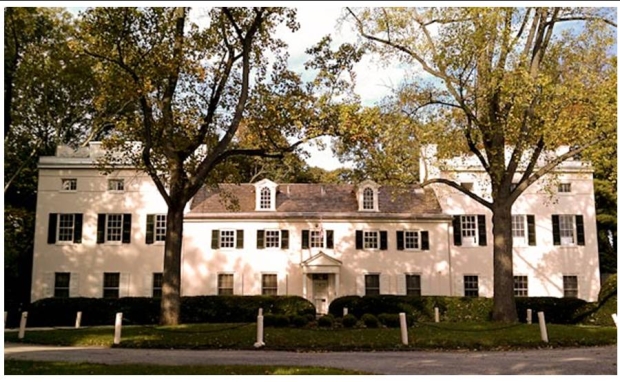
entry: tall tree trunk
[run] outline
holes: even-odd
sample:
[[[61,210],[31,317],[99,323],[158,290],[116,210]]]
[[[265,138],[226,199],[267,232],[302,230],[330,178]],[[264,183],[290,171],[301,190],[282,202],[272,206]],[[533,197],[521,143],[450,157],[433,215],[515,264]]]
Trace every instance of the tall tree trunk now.
[[[181,269],[181,258],[183,227],[183,216],[184,204],[180,203],[172,203],[169,207],[167,216],[166,237],[164,256],[164,266],[162,292],[161,309],[160,324],[165,325],[178,325],[180,322],[180,291]]]
[[[493,320],[504,322],[515,322],[518,320],[513,289],[513,269],[511,220],[511,205],[506,206],[507,202],[500,204],[494,204],[492,209],[493,213],[493,226],[492,230],[493,234],[494,295]]]

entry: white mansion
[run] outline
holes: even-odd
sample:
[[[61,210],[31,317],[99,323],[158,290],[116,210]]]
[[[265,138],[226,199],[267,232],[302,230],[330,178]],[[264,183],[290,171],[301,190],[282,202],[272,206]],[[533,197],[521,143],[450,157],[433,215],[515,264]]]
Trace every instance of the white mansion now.
[[[301,295],[316,304],[318,313],[325,312],[329,303],[338,296],[376,294],[467,296],[493,296],[492,232],[490,211],[461,193],[444,185],[398,189],[366,181],[356,185],[318,184],[278,184],[266,179],[253,184],[223,184],[216,188],[203,188],[193,199],[185,212],[182,267],[182,295],[243,294]],[[95,142],[77,151],[59,146],[55,157],[40,157],[33,272],[32,301],[51,296],[94,297],[153,296],[160,294],[167,207],[148,175],[129,169],[119,169],[106,176],[98,171],[95,161],[103,154],[99,144]],[[520,296],[573,296],[589,301],[596,300],[600,285],[592,170],[580,161],[566,161],[553,173],[530,187],[513,205],[514,269],[515,295]],[[484,198],[487,193],[484,173],[471,157],[441,163],[434,158],[434,147],[428,146],[421,162],[421,176],[452,178]]]

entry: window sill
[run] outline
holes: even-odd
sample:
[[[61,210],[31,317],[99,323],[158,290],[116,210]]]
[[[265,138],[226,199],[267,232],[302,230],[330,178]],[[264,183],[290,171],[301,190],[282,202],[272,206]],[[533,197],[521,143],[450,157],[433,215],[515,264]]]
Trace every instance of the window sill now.
[[[128,243],[122,243],[122,241],[106,241],[103,243],[97,243],[100,244],[108,246],[119,246],[125,244],[130,244]]]
[[[54,244],[57,246],[69,246],[81,244],[82,243],[76,243],[72,241],[58,241]]]
[[[60,190],[57,192],[62,193],[75,193],[78,191],[76,190]]]

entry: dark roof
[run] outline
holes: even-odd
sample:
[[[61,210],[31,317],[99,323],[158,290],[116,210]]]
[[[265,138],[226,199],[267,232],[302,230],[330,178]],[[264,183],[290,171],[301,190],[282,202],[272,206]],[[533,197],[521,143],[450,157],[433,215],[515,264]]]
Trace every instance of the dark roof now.
[[[356,197],[357,186],[353,185],[329,184],[278,184],[276,198],[276,212],[281,213],[358,213],[358,203]],[[256,190],[254,184],[221,184],[217,186],[206,186],[201,189],[192,200],[189,215],[195,214],[226,213],[230,214],[256,212],[255,205],[256,199],[255,194]],[[379,191],[379,213],[389,213],[421,215],[442,213],[439,203],[431,188],[422,189],[418,186],[412,186],[405,188],[399,188],[388,186],[380,186]],[[367,215],[374,212],[359,212]]]

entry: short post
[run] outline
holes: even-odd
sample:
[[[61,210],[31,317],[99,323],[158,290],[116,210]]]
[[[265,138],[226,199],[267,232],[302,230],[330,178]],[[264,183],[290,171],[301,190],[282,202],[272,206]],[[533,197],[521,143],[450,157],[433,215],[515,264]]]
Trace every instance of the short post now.
[[[400,322],[401,334],[401,340],[403,345],[408,345],[408,331],[407,326],[406,317],[405,313],[399,313]]]
[[[544,314],[544,312],[538,312],[538,316],[540,328],[541,336],[542,341],[548,343],[548,338],[546,324]]]
[[[263,340],[263,331],[264,317],[260,314],[257,318],[257,339],[255,344],[254,345],[255,348],[260,348],[264,346],[265,346],[265,344]]]
[[[343,317],[347,315],[348,315],[348,309],[349,308],[345,307],[343,309]]]
[[[532,324],[532,311],[531,309],[527,309],[527,324]]]
[[[81,311],[78,311],[76,315],[75,329],[76,328],[80,328],[81,325],[82,313]]]
[[[614,322],[617,328],[618,324],[618,322],[617,313],[616,315],[615,313],[611,315]]]
[[[123,314],[124,313],[120,312],[116,314],[115,327],[114,340],[114,344],[116,345],[120,344],[121,340],[122,320]]]
[[[25,335],[25,331],[27,320],[28,312],[24,311],[25,312],[22,312],[19,330],[18,335],[18,339],[23,339]]]
[[[263,316],[263,308],[259,308],[258,312],[258,316]]]
[[[439,321],[439,311],[438,307],[436,307],[434,308],[435,322],[438,323]]]

